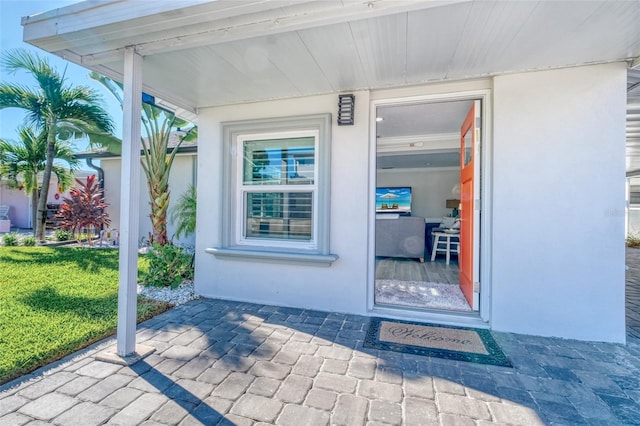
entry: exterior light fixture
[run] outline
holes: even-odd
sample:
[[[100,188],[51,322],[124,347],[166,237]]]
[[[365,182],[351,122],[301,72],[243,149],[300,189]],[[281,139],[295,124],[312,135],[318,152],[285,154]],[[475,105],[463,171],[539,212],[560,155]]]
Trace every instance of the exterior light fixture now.
[[[337,124],[340,126],[345,125],[354,125],[354,116],[355,96],[352,94],[345,94],[343,95],[339,95]]]
[[[376,122],[381,122],[385,119],[383,117],[376,117]]]

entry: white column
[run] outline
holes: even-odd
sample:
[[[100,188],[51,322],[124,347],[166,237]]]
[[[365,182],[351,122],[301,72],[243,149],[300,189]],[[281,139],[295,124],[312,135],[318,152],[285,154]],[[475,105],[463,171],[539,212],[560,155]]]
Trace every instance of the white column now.
[[[136,339],[137,291],[137,271],[139,216],[140,177],[141,121],[142,71],[142,57],[135,52],[134,48],[126,48],[124,59],[124,91],[123,114],[123,141],[121,163],[120,241],[119,264],[118,324],[117,329],[117,354],[122,357],[129,356],[135,353]]]
[[[630,211],[630,198],[631,178],[626,177],[625,190],[625,235],[625,239],[629,234]]]

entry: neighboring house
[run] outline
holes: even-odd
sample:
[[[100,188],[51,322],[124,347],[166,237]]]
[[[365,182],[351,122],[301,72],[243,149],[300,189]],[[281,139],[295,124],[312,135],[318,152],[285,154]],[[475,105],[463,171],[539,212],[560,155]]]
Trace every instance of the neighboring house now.
[[[4,179],[0,179],[0,205],[10,206],[8,216],[11,222],[11,229],[20,228],[27,229],[33,227],[32,220],[31,196],[26,194],[22,187],[14,188],[10,187],[8,181]],[[62,203],[64,198],[69,196],[69,191],[59,192],[57,177],[53,174],[50,182],[47,205],[57,205]],[[75,173],[75,178],[84,179],[93,173],[81,170]]]
[[[109,228],[120,229],[121,178],[121,160],[119,156],[99,149],[76,154],[79,159],[89,159],[98,172],[99,178],[103,180],[105,200],[108,206],[106,210],[111,221]],[[170,199],[169,213],[175,204],[179,198],[187,189],[191,185],[196,185],[197,157],[197,142],[183,142],[178,150],[173,164],[169,181]],[[144,243],[149,240],[152,229],[150,218],[150,208],[146,177],[141,171],[139,224],[138,241]],[[180,239],[174,238],[174,242],[191,246],[195,244],[195,236],[187,236]],[[171,239],[175,233],[176,225],[171,222],[169,214],[167,223],[168,235]],[[178,134],[174,132],[170,135],[169,145],[170,149],[174,147],[178,141]]]
[[[625,144],[632,149],[640,141],[624,135],[628,110],[638,109],[638,101],[627,102],[627,82],[640,65],[640,2],[468,2],[395,1],[347,2],[238,2],[220,0],[177,3],[124,1],[85,2],[23,19],[25,41],[101,73],[128,82],[126,93],[135,100],[143,90],[198,115],[198,227],[196,243],[196,288],[203,296],[348,313],[488,327],[492,330],[599,341],[625,342]],[[460,285],[469,310],[446,310],[381,298],[385,285],[411,293],[415,281]],[[460,205],[459,251],[448,265],[440,254],[430,263],[429,243],[442,219]],[[396,219],[398,254],[427,260],[376,257],[376,222]],[[425,217],[425,228],[415,229],[387,212],[408,207],[412,216]],[[136,139],[136,107],[125,115],[125,133]],[[376,188],[383,188],[398,200],[376,206]],[[640,158],[629,149],[626,172],[640,171]],[[124,169],[125,179],[135,175]]]

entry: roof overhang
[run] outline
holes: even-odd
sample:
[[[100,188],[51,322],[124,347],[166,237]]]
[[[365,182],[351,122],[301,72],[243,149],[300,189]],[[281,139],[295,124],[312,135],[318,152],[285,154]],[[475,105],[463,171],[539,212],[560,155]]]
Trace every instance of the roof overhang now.
[[[194,114],[199,108],[338,92],[405,86],[444,81],[479,78],[503,74],[623,61],[637,68],[640,54],[640,1],[519,1],[335,0],[198,0],[162,2],[109,0],[83,2],[23,19],[25,41],[64,58],[118,80],[122,80],[124,48],[132,47],[143,56],[143,90]],[[639,88],[630,83],[629,92],[628,170],[640,169],[640,151],[634,119],[640,99]],[[637,78],[637,69],[629,71],[629,80]]]

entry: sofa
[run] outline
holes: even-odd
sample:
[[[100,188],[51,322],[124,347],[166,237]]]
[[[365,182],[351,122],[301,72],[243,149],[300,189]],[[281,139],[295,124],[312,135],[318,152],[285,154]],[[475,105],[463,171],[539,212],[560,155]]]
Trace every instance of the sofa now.
[[[391,215],[383,216],[376,216],[376,240],[375,244],[376,256],[387,257],[417,258],[424,263],[425,251],[425,221],[424,217]]]

